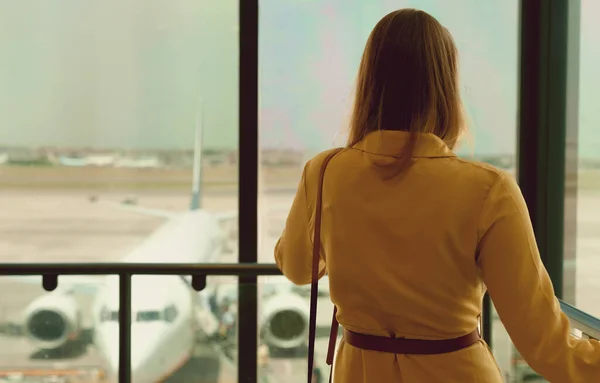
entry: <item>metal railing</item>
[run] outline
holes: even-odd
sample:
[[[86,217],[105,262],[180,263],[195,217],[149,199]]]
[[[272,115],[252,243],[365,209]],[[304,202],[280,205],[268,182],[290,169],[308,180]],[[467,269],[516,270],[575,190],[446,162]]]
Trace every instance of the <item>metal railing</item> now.
[[[206,286],[206,276],[226,276],[249,277],[281,275],[280,271],[275,264],[152,264],[136,263],[132,264],[118,263],[66,263],[28,264],[6,263],[0,265],[0,276],[42,276],[42,287],[47,291],[54,291],[58,286],[60,275],[117,275],[119,279],[119,367],[118,375],[119,383],[131,383],[131,280],[133,275],[160,275],[191,276],[191,286],[197,291],[203,290]],[[245,342],[238,342],[238,355],[242,354],[240,348],[244,347]],[[256,382],[256,377],[253,378],[249,376],[248,381]],[[255,338],[256,343],[256,331],[252,334],[245,334]]]
[[[600,340],[600,319],[597,318],[586,313],[567,303],[560,301],[561,309],[569,318],[572,329],[579,330],[582,334],[582,338],[593,339]]]
[[[131,383],[131,368],[130,364],[131,350],[131,279],[133,275],[178,275],[191,277],[191,286],[197,291],[203,290],[206,286],[206,276],[227,276],[250,277],[282,275],[280,271],[275,264],[147,264],[137,263],[133,264],[117,263],[66,263],[28,264],[6,263],[0,265],[0,276],[21,276],[42,275],[42,287],[47,291],[52,291],[58,287],[59,275],[117,275],[119,279],[119,339],[120,345],[118,378],[120,383]],[[560,300],[561,309],[569,318],[572,328],[581,331],[583,338],[600,339],[600,320]],[[243,342],[238,342],[238,355],[242,353]],[[256,377],[247,376],[248,381],[256,381]],[[256,333],[247,335],[256,337]]]

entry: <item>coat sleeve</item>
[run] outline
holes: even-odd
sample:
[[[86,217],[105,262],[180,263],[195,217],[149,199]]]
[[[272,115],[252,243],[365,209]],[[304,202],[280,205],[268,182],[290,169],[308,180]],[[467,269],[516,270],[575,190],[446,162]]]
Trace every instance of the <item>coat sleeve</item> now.
[[[479,230],[479,243],[477,261],[492,300],[500,317],[516,347],[532,368],[550,381],[579,383],[590,382],[600,382],[600,343],[595,340],[578,339],[570,334],[569,320],[560,308],[559,302],[555,296],[552,283],[540,257],[527,208],[520,190],[512,176],[502,173],[492,187],[482,209]]]
[[[285,228],[275,247],[275,260],[279,268],[288,279],[295,284],[300,285],[310,284],[312,279],[312,254],[314,226],[313,220],[314,212],[314,203],[309,202],[306,183],[307,171],[309,164],[307,164],[304,169],[297,191],[286,222]],[[321,256],[319,267],[319,279],[325,274],[325,263]]]

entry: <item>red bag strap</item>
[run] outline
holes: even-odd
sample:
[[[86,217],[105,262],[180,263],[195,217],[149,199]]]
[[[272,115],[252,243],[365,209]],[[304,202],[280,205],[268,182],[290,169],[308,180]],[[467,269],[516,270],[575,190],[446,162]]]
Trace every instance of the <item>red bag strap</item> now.
[[[324,176],[326,168],[330,160],[344,148],[337,148],[328,154],[325,158],[322,164],[318,181],[314,226],[313,251],[312,276],[310,304],[309,336],[308,355],[308,383],[312,383],[312,379],[314,364],[314,350],[316,331],[316,322],[318,291],[318,273],[320,256],[321,238],[320,234],[321,230],[322,194]],[[336,309],[334,307],[334,316],[333,320],[336,326],[334,341],[334,347],[337,334],[337,321],[335,318]],[[329,358],[331,353],[331,361],[333,361],[333,353],[330,348],[328,351],[327,363],[331,365]],[[333,322],[332,324],[332,332],[330,335],[330,342],[333,335]],[[330,373],[330,382],[331,380],[331,371]]]

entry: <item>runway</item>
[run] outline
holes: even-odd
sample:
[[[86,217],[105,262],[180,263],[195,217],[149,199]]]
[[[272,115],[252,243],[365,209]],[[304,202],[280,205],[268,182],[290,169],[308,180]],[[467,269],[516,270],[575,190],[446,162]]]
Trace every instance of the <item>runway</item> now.
[[[182,212],[188,208],[190,197],[188,190],[181,186],[159,188],[127,186],[101,189],[98,185],[77,187],[40,187],[26,187],[15,181],[10,184],[0,184],[0,261],[5,262],[117,262],[164,222],[162,219],[110,208],[90,201],[91,195],[114,202],[134,198],[139,206]],[[577,202],[577,259],[564,267],[576,267],[576,304],[593,315],[600,316],[600,299],[597,293],[600,288],[600,203],[600,190],[580,192]],[[5,334],[0,336],[0,383],[3,371],[22,371],[38,372],[46,370],[92,370],[106,367],[92,345],[88,344],[73,345],[71,349],[58,355],[42,354],[33,349],[23,337]],[[289,180],[273,177],[262,187],[259,202],[259,262],[272,262],[274,245],[284,226],[287,211],[293,200],[296,181],[291,175]],[[237,381],[236,365],[209,350],[192,360],[171,378],[170,382],[202,382],[227,383]],[[0,279],[0,323],[18,323],[27,304],[42,293],[41,285],[25,284],[5,277]],[[272,382],[305,382],[305,354],[292,358],[279,358],[271,356],[268,367],[263,369]],[[238,209],[236,187],[227,187],[221,192],[217,186],[207,189],[203,199],[203,207],[209,211],[218,212]],[[510,342],[499,321],[495,321],[494,351],[502,370],[507,374],[510,370]],[[325,298],[319,304],[319,324],[325,329],[330,323],[332,306]],[[317,357],[323,367],[327,340],[325,336],[317,341]],[[236,251],[223,255],[222,262],[235,262],[238,256]],[[84,312],[89,311],[89,299],[81,297],[79,301]],[[235,279],[221,279],[221,283],[235,284]],[[20,381],[42,381],[38,377],[26,378]],[[261,283],[269,278],[259,278]]]

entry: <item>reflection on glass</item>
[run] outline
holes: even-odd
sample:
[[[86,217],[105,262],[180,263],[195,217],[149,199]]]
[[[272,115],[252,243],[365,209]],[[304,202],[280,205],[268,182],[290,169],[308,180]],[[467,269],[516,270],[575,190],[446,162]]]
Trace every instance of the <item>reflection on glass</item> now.
[[[59,288],[53,292],[45,292],[42,288],[40,277],[0,277],[0,289],[11,294],[0,294],[0,380],[30,382],[39,381],[40,377],[63,377],[65,382],[74,381],[99,382],[110,374],[112,361],[103,357],[97,350],[96,337],[94,330],[101,319],[95,312],[96,301],[93,297],[101,288],[102,284],[94,284],[98,289],[75,289],[83,280],[101,281],[104,277],[71,276],[62,278]],[[117,304],[113,308],[118,312],[118,293],[105,292],[101,295]],[[116,334],[119,328],[118,317],[110,323]]]
[[[474,0],[464,0],[344,1],[261,0],[260,5],[260,152],[261,156],[260,179],[260,261],[273,262],[273,248],[283,228],[305,162],[319,151],[344,144],[352,99],[352,91],[360,57],[370,31],[381,17],[392,10],[403,7],[420,8],[432,14],[454,35],[460,54],[461,87],[470,122],[470,135],[458,151],[461,156],[490,163],[514,174],[516,147],[518,20],[518,1],[485,2]],[[494,342],[494,351],[503,354],[497,358],[503,374],[508,378],[515,373],[512,346],[504,330],[504,339]],[[493,328],[503,328],[499,320]]]

